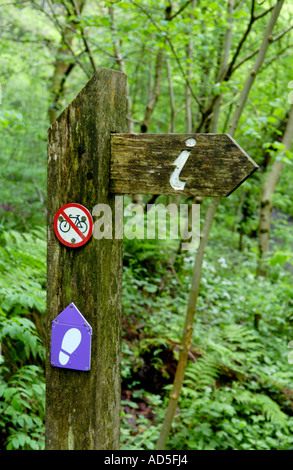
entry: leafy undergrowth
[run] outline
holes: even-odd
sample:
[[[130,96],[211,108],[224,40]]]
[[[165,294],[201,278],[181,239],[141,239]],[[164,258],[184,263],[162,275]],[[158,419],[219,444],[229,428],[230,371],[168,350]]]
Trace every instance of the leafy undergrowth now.
[[[230,235],[226,234],[226,244],[219,240],[216,229],[211,237],[204,263],[191,349],[183,388],[167,445],[167,449],[293,449],[293,369],[288,360],[288,345],[293,337],[293,289],[287,257],[273,257],[268,279],[255,277],[256,255],[253,239],[247,251],[240,252]],[[166,242],[125,240],[123,289],[122,392],[121,449],[153,449],[158,438],[177,364],[194,259],[194,254],[186,253],[175,260],[175,248]],[[12,231],[2,236],[0,246],[0,339],[1,347],[0,380],[0,405],[1,449],[44,449],[44,403],[45,399],[43,325],[45,308],[46,262],[45,231],[21,235]]]
[[[45,390],[44,368],[45,352],[41,337],[43,333],[43,319],[46,308],[45,297],[46,275],[46,253],[45,230],[41,229],[26,235],[13,231],[2,234],[0,245],[0,340],[1,347],[0,368],[0,449],[15,450],[19,449],[28,450],[38,450],[44,448],[44,424]]]
[[[222,245],[214,235],[208,248],[204,264],[191,350],[183,388],[167,445],[167,449],[240,449],[244,450],[293,449],[293,369],[288,360],[288,343],[293,337],[292,327],[293,313],[293,289],[290,270],[283,259],[281,263],[272,262],[269,279],[256,277],[256,251],[251,241],[251,251],[239,252],[233,244]],[[122,449],[154,449],[158,438],[174,377],[177,362],[194,258],[190,254],[174,269],[173,259],[168,265],[167,247],[165,251],[157,250],[140,262],[139,267],[130,256],[124,268],[123,333],[123,382]]]

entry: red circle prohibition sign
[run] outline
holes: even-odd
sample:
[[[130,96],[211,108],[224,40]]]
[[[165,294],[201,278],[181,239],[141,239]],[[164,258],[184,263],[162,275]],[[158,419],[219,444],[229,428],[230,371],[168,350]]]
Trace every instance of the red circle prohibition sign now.
[[[70,203],[61,207],[57,212],[54,218],[54,232],[60,242],[66,246],[73,248],[77,248],[87,243],[91,237],[93,232],[93,220],[90,213],[87,208],[86,208],[80,204],[74,203]]]

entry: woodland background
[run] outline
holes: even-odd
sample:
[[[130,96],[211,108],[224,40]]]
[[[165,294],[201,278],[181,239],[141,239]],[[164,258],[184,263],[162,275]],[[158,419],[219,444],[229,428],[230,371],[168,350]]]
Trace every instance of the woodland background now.
[[[100,66],[128,73],[128,126],[130,132],[170,133],[217,132],[231,134],[261,168],[227,199],[198,199],[142,195],[125,197],[125,204],[131,201],[146,204],[152,202],[200,203],[202,240],[197,253],[179,251],[181,241],[143,240],[124,240],[121,449],[241,449],[293,449],[293,358],[289,356],[293,338],[292,232],[293,212],[292,190],[293,84],[293,6],[289,0],[224,0],[217,2],[203,0],[125,1],[61,0],[35,0],[19,1],[1,0],[0,5],[0,280],[0,449],[44,449],[45,380],[44,375],[44,321],[46,310],[46,145],[48,127]],[[175,392],[176,399],[168,400],[179,360],[185,372],[182,384]],[[191,345],[188,349],[186,332],[191,324],[193,331]]]

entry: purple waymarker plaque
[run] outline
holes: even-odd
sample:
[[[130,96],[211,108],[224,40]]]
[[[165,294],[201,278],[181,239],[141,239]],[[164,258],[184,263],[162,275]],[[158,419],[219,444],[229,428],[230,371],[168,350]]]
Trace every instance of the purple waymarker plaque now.
[[[51,366],[56,367],[86,371],[90,371],[91,347],[92,328],[79,311],[72,301],[52,322],[51,337]]]

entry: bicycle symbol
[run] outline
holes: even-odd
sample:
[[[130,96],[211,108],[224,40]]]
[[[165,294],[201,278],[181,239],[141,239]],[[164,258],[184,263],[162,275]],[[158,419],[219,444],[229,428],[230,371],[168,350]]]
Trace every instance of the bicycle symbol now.
[[[75,220],[74,223],[77,228],[82,232],[80,233],[84,233],[88,230],[88,226],[86,222],[86,217],[82,216],[80,220],[80,215],[72,216],[70,213],[69,218]],[[59,218],[59,230],[64,233],[68,233],[71,227],[71,226],[67,220],[65,220],[61,215]]]

